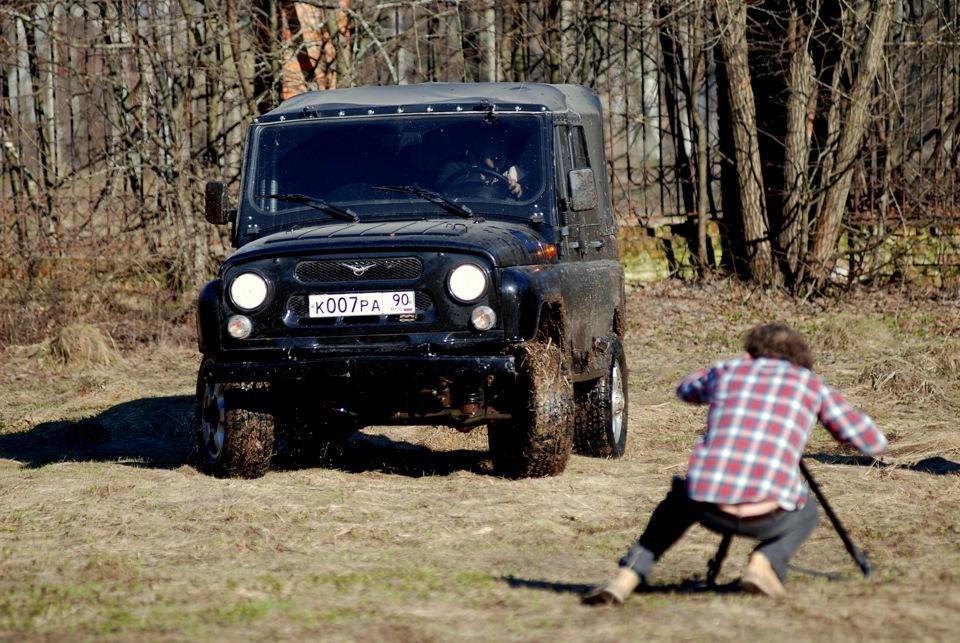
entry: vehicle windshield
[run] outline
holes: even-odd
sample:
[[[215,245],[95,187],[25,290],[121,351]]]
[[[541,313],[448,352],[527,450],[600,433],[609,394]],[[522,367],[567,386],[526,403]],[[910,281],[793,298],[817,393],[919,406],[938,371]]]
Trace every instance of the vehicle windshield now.
[[[538,212],[545,178],[540,114],[493,115],[475,112],[463,114],[421,114],[405,116],[328,119],[305,118],[301,121],[255,126],[251,139],[251,163],[244,191],[248,214],[284,221],[343,221],[345,211],[363,221],[395,217],[497,215],[529,219]],[[261,220],[262,227],[274,227],[270,221]]]

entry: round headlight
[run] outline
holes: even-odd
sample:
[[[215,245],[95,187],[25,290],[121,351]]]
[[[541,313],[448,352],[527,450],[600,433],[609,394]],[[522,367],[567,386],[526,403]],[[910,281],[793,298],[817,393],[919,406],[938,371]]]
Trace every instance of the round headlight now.
[[[465,263],[456,267],[450,274],[448,278],[448,289],[452,297],[463,303],[468,303],[478,300],[487,290],[487,277],[485,271],[477,265],[472,263]]]
[[[263,304],[266,299],[268,291],[268,287],[264,278],[257,274],[250,272],[240,274],[234,279],[230,285],[229,291],[231,299],[236,306],[244,310],[251,310],[256,308]]]

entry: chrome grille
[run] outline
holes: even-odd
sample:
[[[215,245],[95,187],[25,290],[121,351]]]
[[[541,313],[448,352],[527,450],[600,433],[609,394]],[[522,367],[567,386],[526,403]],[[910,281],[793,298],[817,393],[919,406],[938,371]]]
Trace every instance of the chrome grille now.
[[[306,283],[350,282],[380,280],[409,280],[421,277],[423,265],[419,259],[412,257],[405,258],[310,261],[301,262],[296,266],[294,274],[299,281]]]

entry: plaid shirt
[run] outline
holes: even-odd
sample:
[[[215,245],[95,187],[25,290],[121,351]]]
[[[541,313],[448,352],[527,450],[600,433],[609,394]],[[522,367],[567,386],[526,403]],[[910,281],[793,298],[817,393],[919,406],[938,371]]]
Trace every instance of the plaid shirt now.
[[[780,507],[789,511],[804,506],[808,489],[800,478],[799,465],[809,435],[819,420],[838,441],[847,443],[870,455],[886,453],[887,441],[871,418],[855,409],[817,375],[786,360],[767,358],[752,359],[746,356],[692,373],[681,381],[676,393],[682,400],[696,404],[709,404],[706,435],[696,446],[690,458],[687,477],[687,491],[692,500],[728,505],[776,499]]]

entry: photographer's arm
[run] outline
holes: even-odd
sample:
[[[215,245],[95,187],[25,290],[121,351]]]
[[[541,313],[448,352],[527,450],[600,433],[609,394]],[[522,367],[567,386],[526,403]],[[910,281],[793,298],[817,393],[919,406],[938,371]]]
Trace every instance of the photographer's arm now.
[[[849,444],[866,454],[876,456],[882,455],[887,452],[888,444],[886,438],[872,418],[856,409],[834,390],[826,384],[822,384],[821,391],[822,403],[818,413],[818,419],[831,434],[839,441]]]

